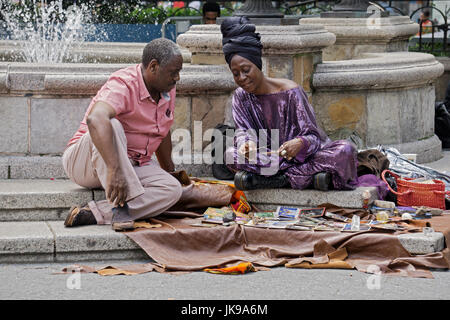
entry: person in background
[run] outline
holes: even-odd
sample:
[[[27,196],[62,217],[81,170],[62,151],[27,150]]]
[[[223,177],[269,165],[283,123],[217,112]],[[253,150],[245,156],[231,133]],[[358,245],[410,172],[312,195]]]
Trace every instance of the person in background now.
[[[216,2],[212,2],[208,1],[202,6],[203,22],[205,24],[216,24],[216,21],[217,17],[220,17],[220,7]]]
[[[185,7],[185,3],[182,1],[174,1],[172,5],[174,9],[175,8],[181,8]]]
[[[429,33],[433,32],[432,31],[433,22],[430,19],[430,11],[428,10],[423,10],[418,21],[419,25],[423,26],[422,27],[422,34]],[[418,34],[417,32],[417,36],[420,36],[420,30]]]

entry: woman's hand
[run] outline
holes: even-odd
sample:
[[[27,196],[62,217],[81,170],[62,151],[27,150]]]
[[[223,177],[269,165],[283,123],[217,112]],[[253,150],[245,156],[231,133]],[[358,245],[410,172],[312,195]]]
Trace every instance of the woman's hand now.
[[[238,150],[238,154],[239,153],[245,157],[247,159],[249,159],[250,155],[252,155],[256,154],[257,147],[255,142],[254,142],[250,140],[242,144]]]
[[[303,140],[300,138],[297,138],[287,141],[281,145],[278,151],[279,155],[288,160],[289,161],[293,158],[300,152],[303,147]]]

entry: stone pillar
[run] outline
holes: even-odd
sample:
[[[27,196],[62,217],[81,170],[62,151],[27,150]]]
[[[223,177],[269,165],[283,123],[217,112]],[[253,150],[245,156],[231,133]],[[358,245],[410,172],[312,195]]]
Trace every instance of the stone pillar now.
[[[406,16],[379,17],[375,14],[368,18],[306,18],[300,19],[300,25],[321,25],[330,32],[336,35],[336,41],[334,45],[324,49],[323,56],[323,61],[332,61],[341,60],[358,59],[361,54],[367,52],[384,52],[407,51],[409,38],[419,31],[419,25],[413,22]]]
[[[441,142],[434,133],[434,103],[435,99],[434,82],[444,71],[444,67],[431,54],[404,52],[393,53],[372,53],[362,54],[358,60],[328,62],[317,65],[313,80],[314,93],[313,98],[313,104],[319,124],[333,140],[342,139],[350,137],[357,143],[359,148],[370,148],[378,145],[393,146],[403,153],[416,153],[418,163],[435,161],[441,157]]]
[[[270,77],[276,77],[292,79],[304,87],[305,91],[311,94],[311,88],[310,84],[311,78],[315,65],[322,62],[322,50],[334,43],[335,37],[332,33],[328,32],[321,26],[316,25],[304,26],[295,25],[289,26],[268,26],[262,25],[256,27],[256,32],[261,33],[261,41],[263,45],[263,72]],[[176,42],[182,47],[187,48],[192,54],[191,64],[226,64],[222,50],[222,37],[219,25],[193,25],[189,31],[179,36]]]

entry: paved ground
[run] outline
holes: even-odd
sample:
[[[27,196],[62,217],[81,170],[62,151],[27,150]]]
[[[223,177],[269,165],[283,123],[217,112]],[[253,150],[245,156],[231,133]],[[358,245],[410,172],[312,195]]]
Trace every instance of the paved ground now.
[[[292,269],[281,267],[259,272],[233,276],[211,274],[203,272],[195,272],[178,275],[162,274],[155,272],[131,276],[112,276],[106,277],[95,274],[53,274],[72,264],[59,262],[58,264],[2,265],[0,269],[0,299],[59,299],[63,300],[86,299],[137,299],[184,300],[188,299],[201,300],[205,299],[222,300],[241,300],[254,299],[258,300],[309,299],[362,299],[366,300],[381,299],[415,299],[419,300],[436,299],[450,299],[450,271],[433,271],[434,279],[427,279],[372,275],[352,270],[314,270]],[[84,263],[86,265],[95,266],[107,264],[114,265],[121,265],[146,262],[146,261],[127,261]]]

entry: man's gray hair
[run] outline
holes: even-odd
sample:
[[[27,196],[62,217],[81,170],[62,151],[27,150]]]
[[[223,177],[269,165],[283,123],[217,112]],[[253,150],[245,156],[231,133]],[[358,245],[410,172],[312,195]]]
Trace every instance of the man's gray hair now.
[[[147,68],[148,64],[154,59],[156,59],[159,65],[164,66],[171,60],[174,56],[181,55],[180,49],[176,43],[171,40],[164,38],[159,38],[153,40],[146,45],[143,51],[142,62],[144,68]]]

